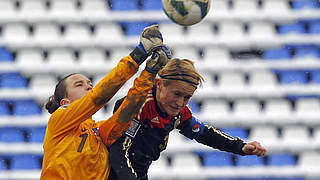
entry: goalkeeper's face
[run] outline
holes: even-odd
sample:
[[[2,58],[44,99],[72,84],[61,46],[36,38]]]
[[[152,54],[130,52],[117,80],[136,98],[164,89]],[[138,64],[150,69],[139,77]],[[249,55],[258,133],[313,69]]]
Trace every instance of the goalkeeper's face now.
[[[75,74],[67,78],[65,83],[66,85],[67,98],[64,99],[66,99],[70,102],[67,103],[71,103],[76,100],[81,98],[82,97],[89,91],[92,89],[92,84],[90,80],[85,76],[81,74]]]
[[[193,95],[196,88],[192,85],[186,82],[177,80],[168,80],[171,82],[167,84],[164,84],[163,80],[159,79],[157,81],[157,85],[156,98],[160,109],[170,115],[174,116],[178,114],[184,106],[186,106],[190,99]]]

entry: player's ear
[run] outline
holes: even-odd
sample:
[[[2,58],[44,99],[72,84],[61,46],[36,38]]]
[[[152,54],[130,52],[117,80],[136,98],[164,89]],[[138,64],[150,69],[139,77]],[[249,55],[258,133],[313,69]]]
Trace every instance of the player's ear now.
[[[156,79],[156,86],[158,90],[161,86],[162,82],[162,80],[161,79]]]
[[[63,98],[60,102],[60,106],[62,106],[66,105],[70,103],[70,100],[66,98]]]

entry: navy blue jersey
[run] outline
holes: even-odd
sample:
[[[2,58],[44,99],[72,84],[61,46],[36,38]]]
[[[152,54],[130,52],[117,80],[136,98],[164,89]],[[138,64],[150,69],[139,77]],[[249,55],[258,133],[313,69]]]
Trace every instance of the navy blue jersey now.
[[[110,147],[110,163],[112,168],[111,177],[108,178],[112,180],[117,179],[121,180],[124,179],[128,180],[135,179],[147,179],[147,172],[151,162],[157,160],[159,157],[161,152],[166,149],[167,144],[170,132],[174,129],[179,129],[179,132],[190,139],[195,139],[196,141],[214,148],[243,155],[242,148],[244,144],[242,140],[238,138],[234,138],[202,122],[194,117],[191,110],[188,105],[183,108],[177,116],[171,116],[166,113],[161,111],[157,104],[155,97],[156,91],[154,87],[148,95],[146,100],[127,131]],[[116,102],[115,110],[120,106],[122,99]]]

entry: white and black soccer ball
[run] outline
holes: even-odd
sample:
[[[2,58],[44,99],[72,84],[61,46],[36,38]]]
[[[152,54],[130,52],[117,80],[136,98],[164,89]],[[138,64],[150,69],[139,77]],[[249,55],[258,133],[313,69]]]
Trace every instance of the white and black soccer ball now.
[[[172,21],[180,25],[186,26],[190,26],[195,24],[201,21],[207,14],[210,8],[211,0],[162,0],[162,6],[165,13]]]

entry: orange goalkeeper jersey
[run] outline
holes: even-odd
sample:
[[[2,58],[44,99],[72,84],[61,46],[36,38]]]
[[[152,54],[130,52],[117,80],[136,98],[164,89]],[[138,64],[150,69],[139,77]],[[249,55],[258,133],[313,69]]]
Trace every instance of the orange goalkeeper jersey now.
[[[66,106],[61,107],[52,114],[48,122],[43,146],[44,150],[43,169],[42,167],[41,179],[52,179],[56,180],[60,179],[77,180],[106,180],[110,171],[108,159],[108,153],[106,146],[110,145],[127,130],[133,117],[137,112],[145,99],[147,92],[153,85],[154,76],[144,70],[134,82],[134,86],[129,91],[126,99],[115,114],[107,120],[96,123],[90,117],[97,111],[112,97],[125,82],[137,72],[138,66],[130,55],[120,60],[117,66],[107,75],[90,91],[86,95]]]

